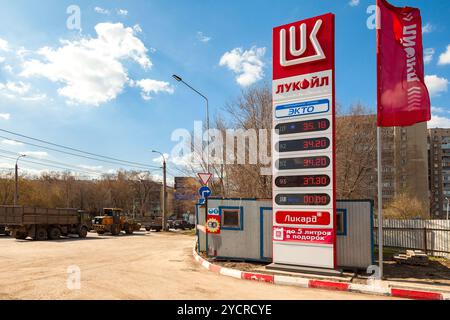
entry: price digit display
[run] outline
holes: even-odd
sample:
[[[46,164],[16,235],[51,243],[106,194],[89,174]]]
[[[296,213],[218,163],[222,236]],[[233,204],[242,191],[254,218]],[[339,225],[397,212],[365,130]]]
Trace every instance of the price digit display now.
[[[278,194],[275,199],[275,201],[278,205],[283,206],[307,205],[308,206],[324,206],[330,204],[331,200],[330,196],[327,194]]]
[[[327,119],[317,119],[313,120],[294,122],[290,123],[280,124],[275,127],[276,131],[279,135],[283,135],[300,133],[324,131],[330,128],[330,121]]]
[[[276,178],[275,183],[277,187],[284,187],[288,188],[297,187],[325,187],[329,185],[331,181],[330,177],[327,175],[300,175],[298,176],[281,176]]]
[[[302,151],[321,150],[326,149],[330,147],[330,140],[324,137],[322,138],[318,138],[302,139],[286,141],[278,142],[276,145],[276,150],[281,153],[284,152]]]
[[[306,157],[290,158],[280,159],[276,161],[276,167],[280,170],[285,170],[306,169],[327,168],[331,162],[329,157],[325,156],[317,156],[315,157]]]

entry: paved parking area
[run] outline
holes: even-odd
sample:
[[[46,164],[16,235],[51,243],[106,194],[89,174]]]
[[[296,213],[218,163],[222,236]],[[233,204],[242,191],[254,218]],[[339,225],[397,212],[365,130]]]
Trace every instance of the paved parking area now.
[[[131,236],[122,235],[118,237],[104,236],[100,237],[91,232],[86,239],[68,239],[57,241],[38,242],[18,240],[0,235],[0,299],[172,299],[176,300],[193,299],[367,299],[393,299],[388,297],[379,297],[359,294],[282,286],[240,280],[222,276],[209,272],[197,264],[192,256],[193,237],[178,233],[169,233],[139,232]],[[74,279],[69,270],[81,270],[81,289],[73,290],[68,288],[68,280]]]

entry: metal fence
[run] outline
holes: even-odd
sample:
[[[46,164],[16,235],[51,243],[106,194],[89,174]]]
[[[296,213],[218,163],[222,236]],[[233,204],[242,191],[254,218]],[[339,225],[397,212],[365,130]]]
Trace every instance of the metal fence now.
[[[390,248],[403,249],[422,250],[428,254],[434,256],[450,258],[450,220],[403,220],[383,219],[383,245]],[[378,245],[378,222],[375,218],[374,225],[374,243]]]

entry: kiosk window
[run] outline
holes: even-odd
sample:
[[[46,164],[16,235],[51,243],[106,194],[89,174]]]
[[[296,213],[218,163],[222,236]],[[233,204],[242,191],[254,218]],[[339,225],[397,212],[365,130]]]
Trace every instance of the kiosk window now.
[[[225,228],[241,229],[240,222],[240,210],[236,209],[237,210],[225,209],[222,212],[223,217],[223,221],[222,226]]]

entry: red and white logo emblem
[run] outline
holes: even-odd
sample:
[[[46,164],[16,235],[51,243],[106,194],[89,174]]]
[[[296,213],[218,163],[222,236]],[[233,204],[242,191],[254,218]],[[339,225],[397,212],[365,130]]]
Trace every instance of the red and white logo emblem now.
[[[273,54],[274,70],[274,75],[273,79],[276,80],[306,74],[310,74],[333,69],[334,65],[334,40],[332,36],[334,33],[334,16],[331,14],[326,14],[321,16],[292,23],[274,28],[273,32],[274,42]]]
[[[309,39],[315,51],[315,54],[307,56],[302,57],[305,53],[308,45],[307,38],[307,27],[305,23],[302,23],[299,28],[300,34],[300,46],[297,45],[296,36],[296,26],[291,26],[289,30],[290,41],[289,50],[291,55],[299,58],[288,60],[286,52],[287,48],[287,40],[286,29],[284,28],[280,30],[280,64],[285,67],[325,59],[326,57],[322,48],[317,38],[317,34],[322,26],[322,20],[320,19],[316,21],[313,29],[310,34]]]

